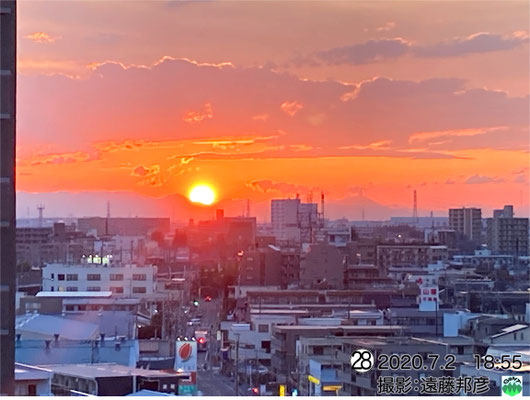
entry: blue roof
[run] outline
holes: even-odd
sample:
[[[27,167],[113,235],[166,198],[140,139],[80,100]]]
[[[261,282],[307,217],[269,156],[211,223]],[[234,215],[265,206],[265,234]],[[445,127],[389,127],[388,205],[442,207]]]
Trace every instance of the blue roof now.
[[[20,333],[23,339],[26,333],[30,339],[40,339],[53,338],[55,334],[59,334],[59,338],[70,340],[85,340],[97,338],[99,331],[99,327],[95,324],[52,315],[34,314],[16,315],[15,327],[16,333]]]
[[[94,347],[94,341],[60,341],[56,342],[52,340],[48,349],[44,340],[26,340],[22,339],[15,342],[15,362],[31,365],[63,364],[114,363],[131,367],[136,367],[139,356],[139,346],[137,340],[127,340],[120,342],[117,347],[115,340],[107,340],[102,343],[100,341],[97,347]]]
[[[172,395],[167,393],[155,391],[144,389],[140,390],[140,391],[126,395],[127,396],[172,396]]]

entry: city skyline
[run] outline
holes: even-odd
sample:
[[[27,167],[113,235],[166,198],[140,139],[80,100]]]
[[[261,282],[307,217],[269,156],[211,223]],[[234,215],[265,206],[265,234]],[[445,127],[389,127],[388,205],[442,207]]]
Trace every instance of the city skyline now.
[[[220,206],[237,214],[248,198],[259,218],[265,219],[270,199],[325,192],[329,215],[361,220],[362,208],[371,220],[411,213],[413,189],[418,190],[420,212],[441,215],[450,207],[481,207],[486,215],[502,204],[514,204],[519,216],[528,216],[528,3],[504,4],[501,11],[493,4],[420,2],[403,4],[347,2],[239,3],[218,2],[20,3],[19,44],[17,180],[19,217],[43,203],[58,191],[62,200],[57,208],[75,216],[94,215],[94,199],[100,203],[101,215],[109,198],[134,200],[114,200],[116,213],[146,215],[159,198],[186,196],[192,186],[204,182],[215,188]],[[171,209],[163,206],[157,215],[171,215]],[[121,211],[136,202],[149,205]],[[143,18],[160,21],[156,24],[141,24]]]

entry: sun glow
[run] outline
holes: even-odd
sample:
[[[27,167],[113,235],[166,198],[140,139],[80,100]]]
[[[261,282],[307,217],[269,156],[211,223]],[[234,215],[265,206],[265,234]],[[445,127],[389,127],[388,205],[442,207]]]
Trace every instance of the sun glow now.
[[[192,188],[189,193],[189,198],[191,202],[195,203],[199,203],[205,205],[212,205],[215,200],[215,192],[210,186],[206,185],[197,185]]]

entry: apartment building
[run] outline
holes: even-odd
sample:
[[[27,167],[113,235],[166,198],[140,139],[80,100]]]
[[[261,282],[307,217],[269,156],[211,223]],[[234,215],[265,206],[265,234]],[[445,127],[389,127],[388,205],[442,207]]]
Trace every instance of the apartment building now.
[[[49,264],[42,270],[42,281],[43,291],[55,292],[111,292],[117,296],[130,297],[141,297],[152,294],[156,291],[157,267],[152,265],[145,266],[131,265],[109,266],[98,264],[80,264],[74,265],[68,264],[55,263]]]
[[[422,244],[382,244],[377,246],[377,264],[380,269],[386,271],[391,267],[400,266],[416,266],[425,268],[430,264],[435,264],[439,261],[448,261],[448,250],[447,246]]]
[[[336,389],[340,383],[338,379],[338,372],[342,366],[337,358],[341,348],[341,338],[334,336],[328,336],[330,337],[316,338],[301,337],[297,344],[297,364],[295,378],[296,381],[295,386],[299,388],[299,394],[303,396],[314,395],[314,396],[331,395],[336,395]]]
[[[272,372],[276,374],[278,383],[279,382],[292,380],[291,372],[296,370],[297,363],[296,346],[296,342],[303,337],[312,338],[319,338],[331,336],[396,336],[407,332],[407,327],[388,325],[362,326],[344,325],[335,325],[277,325],[272,328],[271,349],[272,356],[271,359]]]
[[[482,230],[482,213],[480,208],[467,208],[459,208],[449,209],[449,228],[464,235],[469,239],[480,243]]]
[[[493,217],[487,220],[487,245],[493,254],[499,254],[519,256],[528,256],[529,252],[529,218],[514,218],[513,206],[507,205],[501,210],[494,210]]]

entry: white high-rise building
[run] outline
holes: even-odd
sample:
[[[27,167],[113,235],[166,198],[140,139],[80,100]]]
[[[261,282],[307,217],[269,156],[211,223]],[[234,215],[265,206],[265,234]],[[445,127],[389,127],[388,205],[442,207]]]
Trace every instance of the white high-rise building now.
[[[276,199],[271,201],[271,220],[273,233],[279,243],[293,243],[291,244],[311,243],[318,227],[318,206],[314,203],[303,203],[298,199]]]

